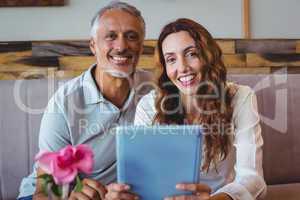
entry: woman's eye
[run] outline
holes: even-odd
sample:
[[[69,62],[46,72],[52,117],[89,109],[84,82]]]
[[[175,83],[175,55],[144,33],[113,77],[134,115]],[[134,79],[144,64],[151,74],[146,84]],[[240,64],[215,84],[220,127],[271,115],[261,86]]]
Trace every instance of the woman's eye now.
[[[198,54],[195,52],[189,52],[185,55],[187,55],[187,57],[198,57]]]
[[[172,58],[167,58],[166,61],[166,63],[170,64],[174,63],[176,59],[171,57]]]

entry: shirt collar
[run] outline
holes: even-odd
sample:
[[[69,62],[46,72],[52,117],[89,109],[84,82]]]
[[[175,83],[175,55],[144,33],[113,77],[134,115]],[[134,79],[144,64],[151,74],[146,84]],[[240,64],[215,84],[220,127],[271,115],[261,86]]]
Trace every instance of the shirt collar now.
[[[94,64],[84,73],[83,78],[83,88],[85,103],[88,104],[95,104],[100,102],[104,102],[106,101],[104,97],[100,91],[99,90],[94,79],[93,75],[93,71],[97,64]],[[123,111],[127,110],[128,108],[134,100],[135,92],[134,88],[132,88],[123,106],[120,110]]]
[[[97,65],[98,64],[94,64],[84,73],[83,78],[83,88],[85,103],[88,104],[93,104],[101,102],[104,102],[105,100],[103,96],[99,90],[94,79],[92,74],[93,70]]]
[[[121,112],[127,110],[134,101],[135,91],[133,87],[130,91],[130,92],[123,106],[120,110]]]

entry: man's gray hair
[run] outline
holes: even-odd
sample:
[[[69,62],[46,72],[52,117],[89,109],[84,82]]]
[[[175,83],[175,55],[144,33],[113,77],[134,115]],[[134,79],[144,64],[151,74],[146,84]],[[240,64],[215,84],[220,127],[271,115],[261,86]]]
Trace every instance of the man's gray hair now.
[[[118,1],[113,1],[106,6],[100,9],[93,18],[91,22],[91,28],[90,33],[91,37],[95,37],[99,26],[99,22],[100,18],[106,11],[114,9],[118,9],[126,12],[136,17],[140,22],[142,26],[144,35],[145,35],[145,22],[142,16],[140,11],[135,7],[124,2]]]

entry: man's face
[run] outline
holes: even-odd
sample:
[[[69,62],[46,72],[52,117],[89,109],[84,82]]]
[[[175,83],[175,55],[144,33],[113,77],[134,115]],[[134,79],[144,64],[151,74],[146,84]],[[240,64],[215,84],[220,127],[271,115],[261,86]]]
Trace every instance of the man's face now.
[[[134,73],[140,55],[142,51],[144,35],[143,26],[137,18],[130,14],[124,11],[116,9],[112,9],[105,12],[100,18],[99,23],[99,27],[97,32],[96,37],[92,38],[90,45],[92,51],[96,57],[97,61],[97,66],[101,71],[106,72],[112,76],[119,77],[125,77],[129,76]]]

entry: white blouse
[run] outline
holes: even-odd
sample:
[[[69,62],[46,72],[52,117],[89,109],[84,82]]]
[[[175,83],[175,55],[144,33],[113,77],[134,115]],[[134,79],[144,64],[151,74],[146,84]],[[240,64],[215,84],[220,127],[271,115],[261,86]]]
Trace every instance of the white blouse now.
[[[223,192],[229,195],[235,200],[253,200],[264,196],[266,192],[266,185],[263,176],[262,161],[263,151],[262,153],[263,140],[261,134],[261,128],[259,122],[259,116],[257,110],[257,104],[256,95],[250,87],[246,86],[238,85],[238,89],[232,101],[233,111],[234,138],[233,147],[225,160],[217,163],[217,172],[214,167],[211,167],[208,173],[200,170],[200,182],[210,186],[214,194]],[[151,125],[156,112],[155,105],[155,91],[153,90],[142,98],[137,105],[134,124],[137,125]]]

